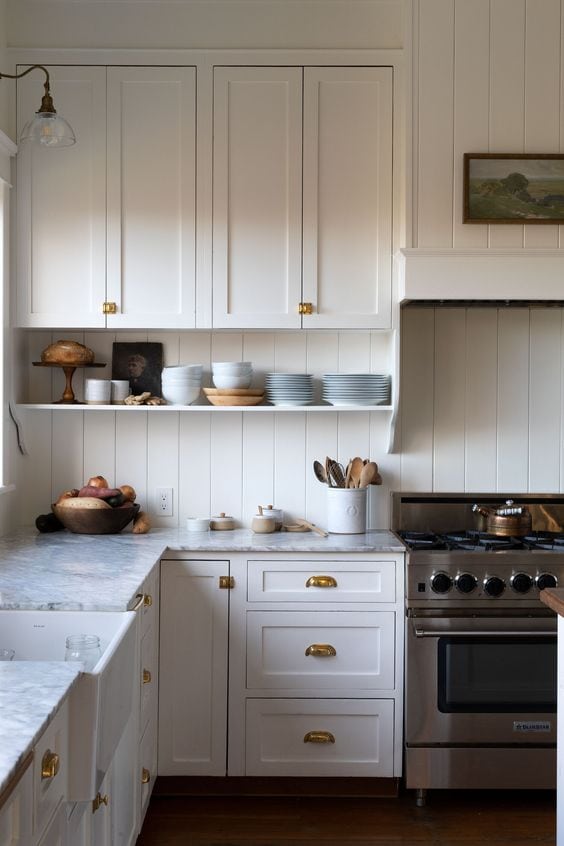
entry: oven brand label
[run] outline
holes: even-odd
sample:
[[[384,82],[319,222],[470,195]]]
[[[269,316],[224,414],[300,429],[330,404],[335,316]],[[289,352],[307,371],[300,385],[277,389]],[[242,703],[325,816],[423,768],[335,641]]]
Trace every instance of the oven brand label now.
[[[551,722],[545,721],[513,721],[513,731],[518,732],[539,732],[550,733],[552,729],[552,725]]]

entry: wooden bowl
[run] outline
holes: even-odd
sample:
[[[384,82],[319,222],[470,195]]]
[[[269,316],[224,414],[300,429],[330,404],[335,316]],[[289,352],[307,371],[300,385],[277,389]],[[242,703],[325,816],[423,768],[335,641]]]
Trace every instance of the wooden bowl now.
[[[74,533],[85,534],[110,534],[119,533],[134,519],[140,508],[139,504],[131,503],[126,506],[107,509],[70,509],[53,505],[53,511],[65,528]]]

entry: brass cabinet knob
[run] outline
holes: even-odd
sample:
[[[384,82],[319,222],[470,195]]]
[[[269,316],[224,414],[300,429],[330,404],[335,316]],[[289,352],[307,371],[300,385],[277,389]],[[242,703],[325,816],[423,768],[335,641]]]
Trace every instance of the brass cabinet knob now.
[[[298,305],[298,313],[304,315],[311,315],[313,312],[313,304],[309,302],[300,302]]]
[[[144,607],[151,607],[153,604],[153,599],[151,595],[149,594],[145,594],[144,596],[143,603]]]
[[[337,582],[335,578],[331,576],[323,575],[315,575],[308,578],[305,584],[306,588],[312,587],[329,588],[338,587]]]
[[[102,308],[102,314],[117,314],[117,304],[114,302],[104,302]]]
[[[41,768],[41,779],[50,779],[55,777],[59,771],[60,765],[60,758],[58,754],[48,749],[47,749],[42,759]]]
[[[304,737],[304,743],[335,743],[335,737],[331,732],[327,731],[308,731]]]
[[[93,813],[97,811],[102,805],[108,806],[109,798],[107,794],[102,795],[98,792],[92,803],[92,809]]]
[[[230,589],[234,588],[235,584],[235,580],[233,576],[219,576],[219,589]]]
[[[142,772],[141,779],[142,784],[147,784],[150,782],[151,776],[150,772],[147,768],[142,768]]]
[[[321,657],[333,657],[337,655],[337,651],[332,645],[328,644],[312,644],[306,648],[305,653],[306,656]]]
[[[142,680],[143,684],[147,684],[151,682],[152,678],[152,676],[150,670],[144,669],[143,668],[142,676]]]

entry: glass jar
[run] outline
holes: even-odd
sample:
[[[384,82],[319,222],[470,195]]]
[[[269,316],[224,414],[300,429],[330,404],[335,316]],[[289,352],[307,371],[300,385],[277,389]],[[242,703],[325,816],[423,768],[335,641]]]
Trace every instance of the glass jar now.
[[[84,671],[92,670],[100,658],[101,654],[100,640],[98,636],[94,635],[79,634],[66,637],[65,661],[79,661],[84,663]]]

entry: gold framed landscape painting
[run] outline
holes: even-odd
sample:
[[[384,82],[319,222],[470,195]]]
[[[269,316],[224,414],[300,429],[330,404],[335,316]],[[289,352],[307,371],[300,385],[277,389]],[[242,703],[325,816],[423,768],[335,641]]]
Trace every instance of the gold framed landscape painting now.
[[[534,224],[564,224],[564,154],[509,154],[465,153],[464,158],[464,173],[463,184],[464,204],[463,223]]]

